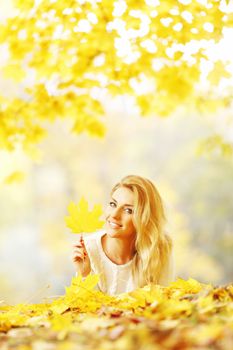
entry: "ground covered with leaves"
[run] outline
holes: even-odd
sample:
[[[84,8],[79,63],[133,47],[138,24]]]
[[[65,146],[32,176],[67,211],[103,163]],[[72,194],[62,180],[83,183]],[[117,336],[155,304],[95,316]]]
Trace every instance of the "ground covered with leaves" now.
[[[129,350],[170,349],[176,350],[181,349],[214,349],[219,350],[232,349],[233,345],[233,285],[217,286],[202,284],[193,279],[185,280],[179,279],[166,287],[155,285],[142,288],[126,294],[121,294],[115,297],[104,294],[94,289],[99,277],[90,275],[84,280],[79,276],[72,279],[71,286],[66,288],[65,295],[45,304],[20,304],[12,306],[3,304],[0,308],[0,349],[32,350],[48,350],[91,349],[112,350],[125,349]]]

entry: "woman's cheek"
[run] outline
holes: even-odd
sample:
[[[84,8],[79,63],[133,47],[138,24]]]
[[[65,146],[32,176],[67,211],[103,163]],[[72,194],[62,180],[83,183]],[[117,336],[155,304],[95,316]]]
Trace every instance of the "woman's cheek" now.
[[[105,212],[104,216],[105,218],[106,221],[108,217],[109,217],[111,209],[110,211],[110,209],[106,209]]]

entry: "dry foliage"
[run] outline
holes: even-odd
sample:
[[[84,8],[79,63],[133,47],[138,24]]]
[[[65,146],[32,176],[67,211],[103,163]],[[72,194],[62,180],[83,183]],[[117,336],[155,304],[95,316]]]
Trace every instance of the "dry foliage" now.
[[[8,306],[4,304],[0,309],[0,343],[1,349],[27,350],[31,349],[48,350],[57,349],[61,350],[76,349],[115,349],[144,349],[168,350],[173,349],[203,349],[230,350],[233,343],[233,285],[221,286],[213,286],[201,283],[191,278],[187,280],[178,279],[167,287],[163,287],[159,285],[149,285],[135,291],[114,296],[106,295],[94,289],[99,280],[97,275],[90,275],[83,281],[81,276],[73,277],[71,286],[66,288],[66,294],[50,303]]]

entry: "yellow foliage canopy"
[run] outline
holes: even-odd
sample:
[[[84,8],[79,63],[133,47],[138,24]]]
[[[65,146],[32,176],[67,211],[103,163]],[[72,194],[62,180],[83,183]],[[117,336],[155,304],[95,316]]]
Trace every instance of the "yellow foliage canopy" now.
[[[20,144],[27,149],[30,144],[38,143],[44,135],[43,120],[52,121],[56,118],[73,118],[73,131],[78,133],[87,132],[92,136],[103,137],[105,132],[103,117],[104,111],[98,91],[114,95],[128,94],[135,97],[135,103],[140,107],[142,115],[154,114],[165,117],[175,111],[178,106],[183,105],[188,101],[189,106],[202,104],[198,91],[202,75],[201,69],[202,63],[210,60],[205,50],[207,43],[211,41],[216,43],[221,39],[224,27],[232,27],[232,19],[228,4],[221,1],[156,1],[132,0],[124,2],[111,0],[93,1],[26,1],[16,0],[15,5],[18,10],[15,15],[5,21],[0,27],[0,44],[4,44],[8,51],[9,58],[2,70],[5,76],[10,77],[19,82],[25,93],[12,100],[5,98],[1,104],[0,115],[0,147],[10,150]],[[216,62],[206,81],[208,87],[207,92],[210,109],[225,105],[227,101],[226,91],[220,99],[220,103],[216,105],[216,87],[223,77],[227,78],[229,73],[225,68],[225,62]],[[141,81],[148,82],[148,89],[138,89],[138,85]]]

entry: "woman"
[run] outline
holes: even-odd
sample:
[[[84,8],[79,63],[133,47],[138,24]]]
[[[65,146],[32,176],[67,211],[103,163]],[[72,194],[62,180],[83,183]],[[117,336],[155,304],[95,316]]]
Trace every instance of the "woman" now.
[[[152,182],[144,177],[130,175],[125,177],[112,188],[110,200],[105,213],[105,229],[88,235],[81,236],[78,242],[74,245],[73,258],[77,273],[81,273],[84,278],[90,273],[101,275],[98,285],[99,290],[110,295],[116,295],[124,292],[128,292],[151,283],[155,284],[168,285],[173,279],[172,240],[164,231],[165,218],[163,204],[160,195]]]

